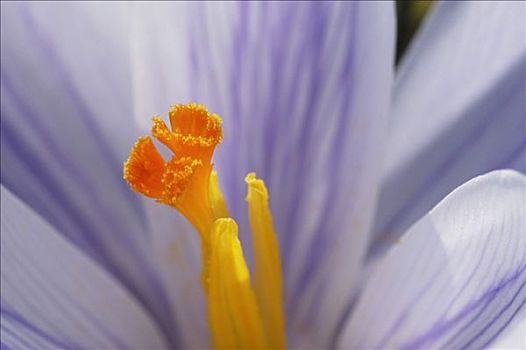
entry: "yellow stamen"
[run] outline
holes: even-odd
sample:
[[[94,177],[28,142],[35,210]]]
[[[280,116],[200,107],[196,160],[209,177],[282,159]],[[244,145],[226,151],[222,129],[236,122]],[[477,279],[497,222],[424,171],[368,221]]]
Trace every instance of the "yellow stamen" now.
[[[219,185],[217,174],[215,171],[212,171],[210,179],[210,195],[215,217],[216,219],[221,218],[226,218],[229,216],[226,204],[222,195]]]
[[[268,348],[265,338],[265,334],[256,299],[250,283],[250,276],[243,255],[240,243],[237,237],[237,224],[231,219],[217,219],[211,230],[211,247],[212,251],[208,299],[209,321],[214,345],[217,349],[230,348],[253,349],[261,349]]]
[[[268,205],[268,191],[263,181],[256,178],[256,173],[251,173],[246,176],[245,181],[248,186],[248,193],[246,199],[248,203],[248,212],[252,235],[253,250],[255,262],[255,289],[264,324],[269,340],[270,347],[274,349],[281,349],[285,347],[284,321],[282,301],[282,276],[278,243],[276,237],[272,222],[272,217]]]

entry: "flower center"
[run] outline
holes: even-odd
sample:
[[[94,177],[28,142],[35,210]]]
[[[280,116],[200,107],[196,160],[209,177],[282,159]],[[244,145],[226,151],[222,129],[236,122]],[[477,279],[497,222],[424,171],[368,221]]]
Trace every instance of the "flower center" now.
[[[149,136],[139,138],[133,147],[123,169],[124,178],[133,190],[175,208],[190,221],[200,236],[203,262],[202,283],[207,300],[208,320],[214,348],[285,348],[285,332],[282,301],[282,278],[279,251],[268,203],[268,192],[263,181],[250,172],[245,179],[249,189],[247,194],[248,214],[252,234],[255,281],[253,285],[237,233],[237,224],[229,216],[211,160],[215,148],[222,140],[221,118],[215,114],[210,114],[204,106],[192,103],[186,105],[175,105],[169,110],[170,130],[159,116],[153,118],[152,136],[171,150],[173,156],[167,162],[163,158]]]

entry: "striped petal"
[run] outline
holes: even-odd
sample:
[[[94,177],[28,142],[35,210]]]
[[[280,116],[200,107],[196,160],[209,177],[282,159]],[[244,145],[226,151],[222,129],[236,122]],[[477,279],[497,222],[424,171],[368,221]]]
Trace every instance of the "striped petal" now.
[[[493,172],[476,178],[456,189],[411,228],[377,265],[366,285],[340,340],[340,345],[347,348],[448,349],[474,349],[485,348],[501,334],[511,322],[518,322],[524,317],[526,296],[526,176],[510,170]]]
[[[1,303],[1,316],[2,348],[17,349],[55,349],[60,348],[77,349],[81,348],[90,349],[157,349],[166,348],[162,335],[148,315],[127,290],[116,280],[91,259],[70,243],[41,217],[3,186],[1,186],[1,244],[2,248],[1,261],[1,280],[2,284]]]
[[[377,218],[374,230],[376,244],[372,247],[373,251],[390,244],[413,223],[449,192],[472,177],[500,168],[511,168],[526,172],[526,139],[524,119],[526,115],[525,85],[526,67],[526,39],[524,33],[526,6],[524,2],[444,2],[438,3],[404,58],[396,77],[387,161]]]
[[[125,4],[12,2],[2,3],[1,118],[2,184],[25,202],[54,227],[67,239],[93,258],[126,286],[152,313],[176,343],[177,332],[170,315],[167,298],[155,266],[148,229],[147,217],[138,198],[122,180],[122,164],[138,132],[132,117],[132,109]]]
[[[224,118],[225,140],[217,151],[215,162],[230,212],[240,225],[240,239],[249,258],[244,179],[247,172],[254,171],[268,184],[271,205],[283,260],[290,345],[325,346],[349,299],[364,252],[379,172],[384,117],[390,97],[394,39],[393,3],[344,2],[338,3],[307,2],[271,3],[241,2],[237,3],[175,4],[133,4],[135,14],[132,28],[135,116],[147,129],[150,115],[162,113],[174,102],[198,101]]]

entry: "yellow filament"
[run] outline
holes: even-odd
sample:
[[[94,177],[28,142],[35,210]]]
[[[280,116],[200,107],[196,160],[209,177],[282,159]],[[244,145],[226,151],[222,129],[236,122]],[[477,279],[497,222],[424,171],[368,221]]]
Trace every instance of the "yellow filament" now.
[[[253,249],[255,262],[255,289],[270,347],[274,349],[281,349],[285,347],[284,319],[282,301],[282,276],[278,244],[272,222],[272,217],[268,205],[268,192],[263,181],[256,178],[255,173],[251,173],[246,176],[245,180],[248,186],[248,192],[247,197],[249,218],[252,234]]]
[[[244,258],[241,246],[237,236],[237,226],[234,220],[226,218],[216,220],[211,231],[211,256],[208,299],[209,322],[215,349],[233,348],[250,349],[259,349],[268,348],[264,330],[255,295],[250,283],[250,276]]]
[[[217,174],[215,171],[212,171],[210,178],[210,196],[214,213],[216,219],[221,218],[225,218],[229,217],[227,207],[220,189]]]

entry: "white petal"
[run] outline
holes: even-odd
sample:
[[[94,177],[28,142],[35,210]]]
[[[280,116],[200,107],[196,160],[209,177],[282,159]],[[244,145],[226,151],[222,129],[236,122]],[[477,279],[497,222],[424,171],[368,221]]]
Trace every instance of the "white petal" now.
[[[276,228],[279,236],[285,274],[285,284],[290,346],[299,346],[300,340],[312,346],[321,345],[331,336],[338,318],[349,299],[368,238],[367,234],[377,186],[386,110],[390,97],[394,41],[394,16],[392,3],[255,3],[166,4],[135,4],[132,45],[134,69],[135,115],[147,128],[152,114],[164,114],[170,104],[196,100],[224,118],[225,140],[216,152],[216,164],[231,213],[240,225],[242,242],[248,255],[244,175],[254,170],[268,185]]]
[[[390,137],[380,205],[374,231],[378,245],[392,242],[445,195],[468,179],[495,169],[506,168],[524,170],[526,166],[526,138],[524,120],[526,113],[525,87],[526,65],[526,38],[524,34],[526,9],[526,2],[452,2],[444,1],[437,4],[403,60],[396,78],[390,128]]]
[[[354,348],[422,348],[431,349],[440,348],[457,349],[486,347],[497,337],[515,317],[521,318],[522,307],[526,301],[526,216],[526,176],[510,170],[493,172],[476,178],[456,189],[407,232],[399,243],[390,250],[378,264],[366,284],[340,340],[340,346]]]
[[[52,227],[2,185],[1,190],[1,248],[1,275],[2,341],[10,348],[20,349],[35,348],[88,348],[111,349],[136,348],[161,349],[166,347],[163,339],[149,315],[142,309],[134,298],[112,277],[97,264],[74,246],[69,243]]]
[[[147,223],[147,216],[137,195],[131,191],[122,179],[122,164],[138,134],[132,115],[132,104],[125,4],[13,2],[2,4],[2,74],[1,78],[2,118],[2,184],[25,202],[69,240],[92,257],[118,279],[145,305],[150,308],[167,332],[176,339],[177,330],[172,321],[167,299],[154,263]]]

